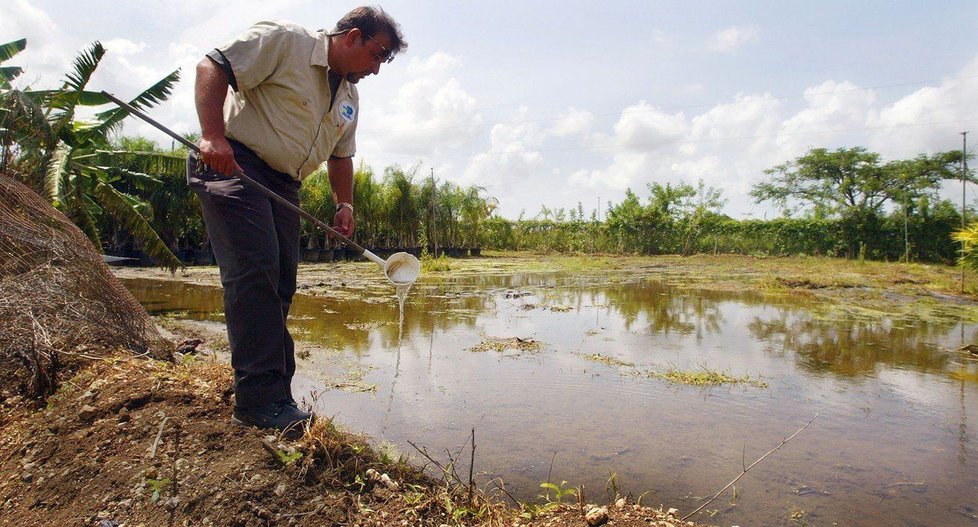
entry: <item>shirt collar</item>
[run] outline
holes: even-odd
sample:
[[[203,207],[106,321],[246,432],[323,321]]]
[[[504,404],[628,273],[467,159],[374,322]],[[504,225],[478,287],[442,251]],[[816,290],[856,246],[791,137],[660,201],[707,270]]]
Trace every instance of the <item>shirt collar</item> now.
[[[324,67],[329,69],[328,60],[328,48],[330,39],[328,33],[322,30],[319,34],[319,41],[314,48],[310,58],[310,65]]]
[[[315,66],[324,67],[328,72],[330,69],[328,63],[328,49],[331,40],[328,32],[324,31],[319,31],[319,39],[320,43],[315,46],[310,58],[310,65]],[[353,85],[342,78],[339,89],[344,90],[348,96],[352,97]]]

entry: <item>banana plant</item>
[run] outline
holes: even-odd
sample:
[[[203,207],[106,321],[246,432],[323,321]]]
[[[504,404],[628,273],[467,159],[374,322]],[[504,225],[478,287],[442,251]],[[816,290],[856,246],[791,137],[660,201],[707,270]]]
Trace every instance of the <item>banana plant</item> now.
[[[87,86],[105,53],[105,49],[98,41],[77,56],[61,87],[54,90],[6,90],[4,107],[11,108],[9,117],[17,116],[19,127],[10,131],[18,145],[21,168],[40,181],[41,190],[54,206],[75,222],[99,250],[103,248],[95,220],[102,214],[110,215],[142,243],[147,254],[172,272],[182,264],[151,226],[152,210],[148,203],[133,195],[122,191],[119,187],[149,188],[160,183],[158,174],[182,170],[183,158],[173,153],[120,151],[112,149],[109,137],[121,124],[129,111],[116,107],[99,112],[89,119],[78,118],[77,113],[83,107],[96,107],[112,103],[99,92],[87,90]],[[134,107],[145,110],[165,100],[180,77],[177,69],[128,102]]]

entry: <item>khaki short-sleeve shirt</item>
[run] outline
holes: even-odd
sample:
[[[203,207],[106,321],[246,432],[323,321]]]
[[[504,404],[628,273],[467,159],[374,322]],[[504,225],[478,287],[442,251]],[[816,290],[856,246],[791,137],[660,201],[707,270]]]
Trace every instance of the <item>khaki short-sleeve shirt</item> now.
[[[328,36],[323,32],[314,34],[292,23],[259,22],[233,40],[217,48],[224,56],[230,65],[237,83],[237,91],[230,90],[224,106],[224,117],[227,137],[243,143],[255,152],[272,168],[300,180],[309,175],[331,156],[345,158],[355,154],[355,135],[359,114],[358,94],[355,87],[344,79],[340,82],[332,107],[327,58]]]

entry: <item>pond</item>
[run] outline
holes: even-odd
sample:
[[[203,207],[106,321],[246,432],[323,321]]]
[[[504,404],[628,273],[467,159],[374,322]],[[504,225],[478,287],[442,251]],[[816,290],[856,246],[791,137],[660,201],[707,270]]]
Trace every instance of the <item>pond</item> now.
[[[298,294],[293,305],[291,326],[295,338],[315,345],[313,355],[302,363],[315,388],[316,411],[424,462],[409,442],[425,448],[443,463],[461,450],[459,473],[467,477],[471,429],[476,431],[475,469],[482,486],[499,477],[513,496],[529,500],[542,493],[541,481],[584,485],[589,501],[601,501],[610,489],[630,493],[647,505],[663,504],[689,512],[741,473],[745,467],[817,416],[809,427],[755,467],[695,519],[718,525],[978,525],[978,362],[956,349],[977,340],[978,325],[938,316],[893,318],[866,310],[817,307],[808,296],[768,298],[755,291],[723,292],[675,287],[648,277],[577,275],[573,273],[497,272],[439,279],[424,276],[409,294],[400,340],[395,292],[380,280],[358,287],[339,284],[326,295]],[[222,322],[220,288],[131,278],[124,282],[153,314]],[[707,387],[670,382],[664,372],[722,372],[750,382]],[[355,382],[334,382],[338,369],[355,378]]]

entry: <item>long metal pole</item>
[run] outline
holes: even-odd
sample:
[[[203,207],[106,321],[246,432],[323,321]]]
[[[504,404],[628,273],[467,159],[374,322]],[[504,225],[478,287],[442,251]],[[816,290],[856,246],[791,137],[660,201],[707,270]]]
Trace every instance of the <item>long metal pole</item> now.
[[[283,198],[255,180],[244,174],[241,170],[235,169],[232,175],[266,196],[330,233],[342,241],[379,265],[384,266],[382,258],[377,262],[378,257],[352,240],[341,234],[327,224]],[[199,154],[200,150],[195,144],[174,132],[127,103],[102,90],[102,94],[124,109],[160,130],[185,146],[192,151]]]

